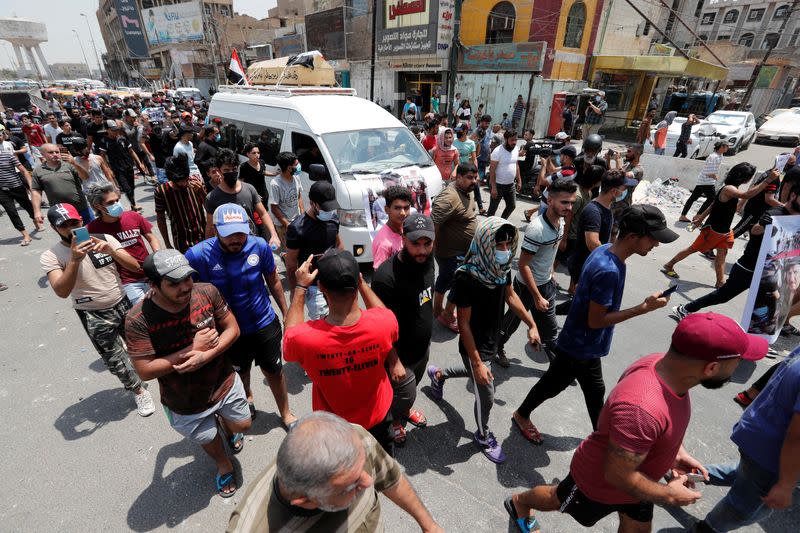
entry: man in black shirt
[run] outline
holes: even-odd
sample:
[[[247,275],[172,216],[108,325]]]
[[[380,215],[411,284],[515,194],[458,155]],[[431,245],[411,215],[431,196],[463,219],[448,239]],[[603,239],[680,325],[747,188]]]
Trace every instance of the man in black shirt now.
[[[800,184],[795,184],[789,192],[787,200],[783,207],[773,207],[766,210],[761,216],[757,224],[750,229],[750,236],[744,252],[731,269],[728,277],[724,284],[712,292],[698,299],[685,304],[673,307],[673,315],[679,320],[690,314],[710,306],[726,303],[749,288],[751,284],[763,238],[765,227],[770,224],[773,216],[800,215]]]
[[[141,212],[142,208],[136,204],[134,193],[135,186],[134,179],[134,164],[145,174],[144,166],[138,157],[133,147],[124,133],[120,122],[115,120],[108,120],[105,125],[106,129],[106,137],[102,140],[95,138],[95,142],[99,147],[101,154],[105,156],[119,186],[130,202],[132,210]]]
[[[207,186],[209,189],[209,177],[208,172],[213,163],[218,151],[217,138],[219,134],[219,129],[215,126],[208,126],[204,128],[204,137],[198,146],[195,153],[194,162],[198,167]]]
[[[295,274],[299,265],[305,262],[310,255],[320,255],[333,246],[342,250],[342,244],[338,234],[339,226],[337,211],[340,207],[336,199],[335,189],[331,183],[324,181],[316,181],[309,190],[309,206],[306,211],[291,222],[286,232],[286,270],[291,292],[297,284]],[[305,302],[309,315],[309,320],[314,320],[328,316],[328,307],[325,298],[315,283],[305,290]]]
[[[428,362],[433,320],[432,294],[434,279],[433,243],[435,232],[432,220],[421,214],[413,214],[405,219],[403,226],[403,242],[402,249],[380,265],[373,278],[372,289],[381,300],[396,316],[399,326],[399,338],[395,345],[399,357],[406,370],[405,378],[401,382],[391,381],[394,391],[392,411],[394,421],[392,425],[395,444],[404,445],[406,438],[405,421],[417,427],[424,427],[427,423],[424,413],[413,408],[416,397],[416,388],[424,374]]]
[[[90,121],[86,125],[85,131],[87,143],[92,151],[100,156],[100,150],[98,145],[99,141],[103,138],[106,131],[106,125],[103,119],[102,112],[98,109],[92,109]]]
[[[574,114],[576,110],[576,105],[574,102],[570,102],[566,107],[562,113],[562,131],[566,133],[567,135],[572,136],[572,132],[574,124]]]
[[[692,144],[691,137],[691,128],[700,121],[697,118],[694,114],[690,114],[685,122],[681,125],[681,132],[676,142],[676,148],[673,157],[678,157],[685,158],[688,154],[688,144]]]

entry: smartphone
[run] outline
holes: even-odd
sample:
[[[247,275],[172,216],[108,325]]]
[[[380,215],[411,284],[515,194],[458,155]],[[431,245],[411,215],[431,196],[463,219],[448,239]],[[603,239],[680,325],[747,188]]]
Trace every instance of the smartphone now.
[[[703,474],[698,471],[692,471],[694,472],[687,473],[687,477],[688,481],[695,483],[703,483],[707,482]]]
[[[313,254],[312,259],[312,261],[311,265],[313,270],[317,270],[318,268],[318,263],[319,259],[324,255],[322,254]]]
[[[660,297],[667,297],[674,293],[677,289],[679,284],[675,283],[661,293]]]
[[[71,230],[74,237],[77,243],[80,244],[91,240],[91,238],[87,228],[83,227],[79,227]]]
[[[615,150],[611,149],[608,149],[607,151],[607,155],[610,157],[614,157],[616,154]]]

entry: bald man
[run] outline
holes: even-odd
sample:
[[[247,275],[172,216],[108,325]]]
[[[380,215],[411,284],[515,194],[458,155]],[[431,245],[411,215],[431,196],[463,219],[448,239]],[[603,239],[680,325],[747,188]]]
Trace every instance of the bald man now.
[[[65,151],[61,152],[59,146],[49,143],[42,145],[39,149],[43,158],[43,163],[32,171],[32,199],[35,223],[40,226],[45,222],[41,212],[42,192],[44,192],[50,205],[61,203],[67,203],[72,205],[77,209],[85,224],[93,220],[94,216],[83,192],[81,183],[89,178],[88,172],[79,165],[76,165],[72,155]]]

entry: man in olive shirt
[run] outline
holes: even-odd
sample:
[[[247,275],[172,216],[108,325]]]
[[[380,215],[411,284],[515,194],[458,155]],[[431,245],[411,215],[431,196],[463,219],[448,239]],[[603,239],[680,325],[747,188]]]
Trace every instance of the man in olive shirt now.
[[[477,227],[477,207],[472,192],[477,182],[477,168],[472,163],[460,163],[456,170],[456,179],[435,198],[432,206],[431,217],[435,225],[434,255],[438,268],[438,276],[435,282],[434,293],[434,316],[442,325],[457,333],[458,328],[454,311],[455,305],[449,301],[443,312],[444,295],[452,286],[455,271],[461,262],[469,247]]]
[[[360,426],[352,425],[332,413],[317,411],[300,419],[281,444],[275,461],[250,483],[244,497],[232,514],[227,529],[229,533],[280,532],[284,531],[301,532],[314,531],[340,533],[383,531],[378,491],[382,493],[410,515],[425,533],[443,532],[418,497],[396,460],[389,456],[371,435]]]
[[[87,202],[82,187],[82,181],[89,180],[88,172],[79,165],[74,164],[73,156],[67,152],[61,153],[58,145],[46,143],[39,148],[44,160],[43,164],[32,171],[32,198],[34,218],[37,225],[43,225],[44,218],[41,212],[42,192],[46,194],[48,203],[53,206],[60,203],[71,204],[76,208],[85,225],[95,218]]]

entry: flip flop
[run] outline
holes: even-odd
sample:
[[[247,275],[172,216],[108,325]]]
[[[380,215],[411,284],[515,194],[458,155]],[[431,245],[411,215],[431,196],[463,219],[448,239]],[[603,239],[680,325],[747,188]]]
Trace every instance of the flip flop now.
[[[19,244],[24,247],[29,246],[32,242],[32,240],[24,240]]]
[[[509,497],[504,500],[504,507],[513,521],[514,521],[519,529],[523,533],[540,533],[540,528],[538,522],[535,517],[524,517],[522,518],[518,517],[511,497]]]
[[[747,394],[747,391],[740,392],[733,398],[734,402],[744,409],[748,407],[754,400]]]
[[[215,477],[215,482],[218,495],[224,498],[229,498],[234,495],[238,491],[238,487],[235,482],[234,472],[233,471],[223,474],[217,473]],[[222,489],[232,484],[234,491],[226,492]]]
[[[680,277],[677,273],[677,272],[671,269],[663,268],[661,270],[662,274],[663,273],[667,276],[674,279],[680,279]]]
[[[533,444],[539,446],[543,444],[543,440],[537,428],[532,423],[532,428],[526,430],[512,415],[512,421],[524,438]]]
[[[233,454],[237,454],[243,450],[244,444],[244,437],[243,433],[236,433],[230,437],[229,441]]]
[[[412,425],[419,428],[426,427],[427,423],[427,420],[424,414],[420,411],[416,409],[412,409],[406,419]]]

